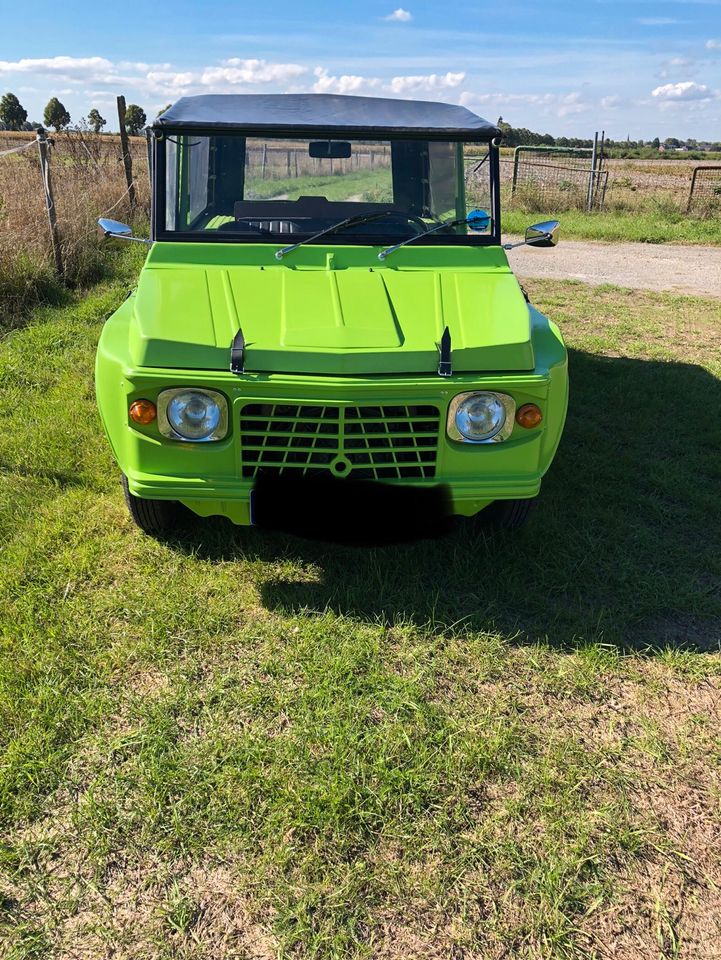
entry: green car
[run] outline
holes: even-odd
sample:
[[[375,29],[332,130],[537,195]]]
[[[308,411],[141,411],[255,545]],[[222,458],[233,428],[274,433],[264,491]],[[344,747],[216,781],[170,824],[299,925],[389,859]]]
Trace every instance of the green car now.
[[[103,233],[150,245],[137,288],[108,320],[100,337],[96,368],[97,400],[104,427],[122,473],[128,507],[135,522],[149,533],[171,532],[182,520],[182,506],[201,516],[222,515],[237,524],[290,527],[301,518],[312,533],[383,516],[425,532],[440,510],[515,528],[524,521],[557,449],[565,420],[568,393],[567,354],[559,329],[526,301],[501,245],[499,129],[462,107],[438,103],[316,94],[312,95],[212,95],[182,98],[159,117],[149,131],[152,178],[151,240],[138,240],[124,224],[101,219]],[[556,244],[557,221],[529,226],[524,242],[544,247]]]

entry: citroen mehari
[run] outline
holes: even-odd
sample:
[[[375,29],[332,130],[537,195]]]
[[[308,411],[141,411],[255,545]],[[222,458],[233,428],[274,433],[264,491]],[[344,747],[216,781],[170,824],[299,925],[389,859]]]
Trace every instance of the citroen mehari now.
[[[157,118],[148,131],[152,174],[152,217],[148,254],[136,288],[103,326],[96,368],[97,401],[133,520],[148,533],[171,532],[179,522],[182,505],[200,516],[221,515],[241,525],[314,512],[334,524],[357,514],[363,491],[391,497],[392,514],[403,514],[406,502],[421,533],[425,522],[420,494],[443,490],[451,514],[486,517],[510,529],[523,523],[558,446],[567,412],[567,352],[558,328],[530,304],[511,270],[501,240],[500,130],[457,105],[364,97],[300,95],[208,95],[182,98]],[[549,221],[527,228],[525,244],[554,246],[559,223]],[[104,234],[138,241],[124,224],[100,220]]]

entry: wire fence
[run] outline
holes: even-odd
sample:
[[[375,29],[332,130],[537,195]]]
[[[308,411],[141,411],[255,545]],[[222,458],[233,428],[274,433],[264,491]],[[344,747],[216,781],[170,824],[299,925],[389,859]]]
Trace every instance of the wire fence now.
[[[552,162],[548,159],[537,160],[530,157],[521,161],[501,160],[501,184],[506,187],[507,201],[516,206],[537,210],[553,208],[557,210],[595,208],[602,208],[608,181],[608,172],[601,170],[592,171],[589,161]]]
[[[702,210],[709,215],[721,216],[721,166],[699,165],[694,170],[688,195],[687,212]]]
[[[117,218],[138,224],[149,216],[150,198],[147,145],[143,137],[133,137],[127,143],[132,165],[132,189],[127,182],[120,137],[73,131],[50,136],[45,169],[35,134],[0,132],[0,273],[20,257],[37,257],[51,262],[54,251],[48,217],[52,208],[63,265],[69,279],[82,277],[89,261],[97,258],[97,217],[111,213]],[[504,205],[552,214],[570,209],[587,209],[590,201],[591,209],[632,210],[663,203],[694,217],[721,217],[721,164],[705,165],[683,160],[635,161],[611,160],[600,155],[594,169],[589,151],[544,151],[528,147],[513,159],[504,153],[500,165]],[[272,147],[250,143],[250,149],[262,152],[252,161],[270,181],[316,174],[317,162],[290,142]],[[336,161],[338,174],[378,167],[390,171],[390,152],[386,145],[362,145],[350,159]],[[483,207],[489,204],[487,171],[474,172],[477,160],[466,156],[466,187],[469,200]]]
[[[112,210],[119,219],[142,219],[149,214],[150,196],[146,145],[142,138],[134,138],[131,142],[134,184],[137,196],[135,210],[131,206],[119,140],[115,137],[73,132],[55,134],[48,138],[45,164],[36,135],[22,138],[6,133],[0,133],[0,269],[20,255],[50,259],[54,252],[49,220],[55,220],[62,271],[69,279],[82,278],[85,265],[83,261],[93,254],[89,247],[97,245],[96,218]]]
[[[553,213],[573,209],[629,211],[662,207],[701,218],[721,216],[721,165],[702,165],[682,160],[617,160],[600,157],[594,171],[589,155],[558,155],[530,150],[512,159],[507,156],[501,159],[501,181],[505,205],[515,208]]]

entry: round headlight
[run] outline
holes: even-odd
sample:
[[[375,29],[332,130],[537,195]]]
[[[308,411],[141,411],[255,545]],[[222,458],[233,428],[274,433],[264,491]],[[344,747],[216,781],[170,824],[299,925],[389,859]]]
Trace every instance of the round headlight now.
[[[463,439],[478,442],[491,439],[501,431],[506,421],[506,409],[500,398],[492,393],[474,393],[461,400],[455,411],[455,426]]]
[[[187,390],[175,394],[167,405],[167,419],[173,430],[180,436],[189,440],[203,440],[211,438],[218,430],[221,420],[221,409],[219,403],[209,394],[193,390]]]

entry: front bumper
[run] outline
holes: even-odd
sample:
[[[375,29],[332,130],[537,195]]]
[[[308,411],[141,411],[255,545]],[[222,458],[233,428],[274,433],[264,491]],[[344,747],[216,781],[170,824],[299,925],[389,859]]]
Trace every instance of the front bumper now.
[[[98,351],[96,382],[99,408],[112,449],[133,494],[141,498],[178,500],[201,516],[222,515],[239,524],[250,524],[250,496],[255,482],[244,469],[244,453],[241,435],[241,409],[250,402],[266,404],[319,404],[338,407],[373,405],[432,405],[440,410],[435,471],[432,477],[388,481],[423,486],[446,485],[453,514],[474,515],[493,500],[529,498],[538,494],[543,476],[552,462],[564,425],[568,395],[567,356],[559,332],[538,313],[539,329],[534,345],[537,364],[533,373],[464,375],[443,379],[434,376],[318,377],[249,373],[234,376],[231,372],[159,369],[128,369],[122,325],[106,324]],[[140,428],[129,421],[127,411],[132,400],[146,398],[155,401],[160,390],[196,386],[219,391],[228,399],[230,431],[224,440],[208,443],[188,443],[161,437],[156,423]],[[513,395],[517,406],[530,402],[540,405],[545,418],[538,428],[527,430],[516,424],[509,438],[497,444],[465,444],[451,440],[446,433],[447,406],[457,394],[472,390],[490,390]]]

